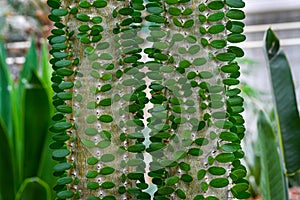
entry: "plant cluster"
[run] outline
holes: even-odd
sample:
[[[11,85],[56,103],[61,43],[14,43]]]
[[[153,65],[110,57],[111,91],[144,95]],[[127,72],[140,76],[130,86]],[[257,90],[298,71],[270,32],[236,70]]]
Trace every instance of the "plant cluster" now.
[[[58,199],[78,198],[91,200],[132,199],[152,199],[151,195],[146,190],[149,184],[145,179],[146,171],[157,189],[152,198],[159,200],[170,199],[204,199],[213,200],[233,197],[241,199],[249,197],[248,188],[248,181],[244,179],[246,170],[239,160],[244,156],[240,143],[244,136],[243,103],[238,87],[240,73],[235,58],[244,56],[243,50],[233,45],[246,39],[242,33],[244,26],[242,21],[245,16],[241,9],[245,3],[241,0],[215,0],[201,1],[179,0],[153,1],[145,2],[141,0],[121,1],[96,0],[92,1],[71,1],[47,0],[52,12],[49,16],[55,26],[49,39],[52,48],[50,52],[53,57],[50,61],[54,70],[52,78],[54,92],[53,103],[57,111],[53,118],[55,123],[50,129],[54,134],[52,146],[53,158],[59,162],[54,168],[54,174],[59,177],[55,188]],[[144,155],[148,152],[152,159],[147,172]]]
[[[6,61],[6,55],[3,41],[0,39],[0,138],[1,136],[0,145],[0,199],[5,200],[34,199],[34,198],[50,200],[52,195],[51,188],[55,183],[55,177],[49,172],[53,167],[53,162],[48,162],[51,157],[51,152],[48,146],[50,142],[48,138],[51,133],[48,130],[52,113],[51,100],[52,91],[50,85],[51,70],[48,63],[48,52],[46,43],[44,40],[40,53],[40,60],[33,39],[31,45],[27,52],[21,73],[17,81],[14,81]]]

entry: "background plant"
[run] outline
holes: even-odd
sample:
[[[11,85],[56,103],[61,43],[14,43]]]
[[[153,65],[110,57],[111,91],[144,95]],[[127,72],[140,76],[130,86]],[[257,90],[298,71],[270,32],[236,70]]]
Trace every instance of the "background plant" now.
[[[5,49],[2,40],[0,42],[0,78],[1,82],[0,87],[0,133],[1,137],[0,146],[0,174],[1,178],[0,183],[0,199],[6,200],[19,199],[31,199],[35,198],[46,199],[51,199],[52,193],[50,188],[53,184],[54,178],[46,169],[50,171],[53,165],[49,161],[51,154],[49,151],[48,128],[52,111],[50,104],[52,91],[50,89],[50,74],[48,60],[48,51],[45,42],[40,53],[42,59],[38,60],[38,56],[35,46],[35,41],[33,40],[30,48],[27,53],[25,62],[19,80],[15,83],[12,79],[6,61]]]
[[[53,57],[50,61],[55,71],[52,77],[54,94],[53,103],[57,111],[53,118],[57,122],[49,129],[54,133],[53,158],[59,162],[54,168],[54,174],[60,177],[55,188],[59,199],[75,198],[88,199],[151,199],[151,195],[144,190],[149,187],[144,177],[146,164],[144,159],[145,151],[151,155],[152,160],[148,174],[157,188],[153,199],[226,199],[233,196],[237,198],[248,198],[248,183],[245,179],[246,170],[239,160],[244,156],[239,143],[244,136],[244,120],[240,113],[243,112],[243,99],[239,96],[240,90],[235,86],[239,84],[239,66],[233,59],[244,56],[243,49],[230,45],[246,40],[242,33],[244,25],[241,21],[246,16],[239,8],[244,8],[244,2],[240,0],[214,1],[179,1],[175,0],[148,2],[137,0],[121,2],[117,1],[109,2],[101,0],[89,1],[70,1],[48,0],[51,11],[49,17],[54,23],[53,35],[49,37]]]
[[[249,169],[249,175],[253,176],[255,180],[251,185],[255,193],[262,193],[263,199],[289,199],[288,194],[288,189],[300,185],[297,181],[299,165],[297,164],[298,156],[297,152],[299,151],[298,147],[299,137],[299,129],[297,127],[299,123],[299,116],[294,86],[289,64],[284,52],[280,49],[279,40],[273,31],[270,28],[265,35],[265,50],[272,88],[271,96],[274,101],[274,107],[265,104],[256,88],[252,88],[246,85],[243,88],[245,98],[250,105],[248,110],[254,109],[252,115],[258,115],[257,124],[258,135],[254,142],[246,141],[247,145],[246,149],[252,149],[252,153],[248,153],[246,158]],[[293,154],[293,158],[286,156]],[[267,116],[264,112],[268,112]]]

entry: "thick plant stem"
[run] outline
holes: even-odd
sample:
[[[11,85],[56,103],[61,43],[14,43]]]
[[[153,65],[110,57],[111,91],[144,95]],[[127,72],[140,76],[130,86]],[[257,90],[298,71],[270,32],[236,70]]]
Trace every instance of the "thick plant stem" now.
[[[54,48],[50,52],[54,57],[51,62],[55,71],[53,75],[54,103],[58,112],[55,116],[56,123],[49,129],[58,134],[53,145],[55,160],[60,162],[55,168],[56,175],[60,176],[56,189],[58,198],[99,199],[225,199],[229,197],[246,198],[248,185],[244,179],[246,172],[239,160],[244,155],[239,145],[244,133],[243,120],[241,115],[243,99],[238,96],[240,90],[234,87],[238,84],[239,68],[234,59],[242,56],[243,50],[228,44],[244,40],[242,33],[243,23],[234,20],[244,19],[243,12],[234,8],[241,8],[245,4],[240,0],[217,1],[213,0],[202,1],[198,0],[172,0],[145,2],[141,0],[119,1],[94,0],[90,1],[69,1],[47,0],[52,10],[49,16],[57,28],[49,39]],[[153,197],[144,190],[149,187],[145,180],[146,166],[144,158],[145,151],[152,156],[148,173],[157,189]],[[150,145],[146,149],[144,133],[149,130]],[[150,91],[151,98],[147,99],[147,86]]]

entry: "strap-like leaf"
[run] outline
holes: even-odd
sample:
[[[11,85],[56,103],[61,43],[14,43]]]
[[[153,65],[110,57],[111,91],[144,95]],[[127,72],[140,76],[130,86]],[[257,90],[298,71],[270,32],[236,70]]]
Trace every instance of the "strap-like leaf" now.
[[[0,38],[0,100],[1,98],[0,105],[0,116],[3,120],[3,125],[7,128],[8,132],[10,138],[12,138],[12,130],[11,111],[11,98],[10,94],[9,89],[11,86],[12,81],[10,76],[8,67],[5,61],[6,59],[5,49],[3,43],[3,42]]]
[[[48,130],[49,123],[50,117],[50,107],[48,97],[45,89],[41,83],[36,75],[33,73],[30,75],[32,79],[28,82],[30,87],[25,89],[24,104],[24,165],[23,169],[25,178],[35,176],[37,176],[37,173],[42,153],[43,148]]]
[[[264,200],[288,200],[288,198],[286,190],[287,186],[285,180],[283,167],[280,158],[278,151],[278,146],[276,141],[274,132],[270,123],[263,111],[259,112],[258,122],[257,126],[258,126],[259,139],[261,162],[261,181],[260,185],[263,197]]]
[[[13,159],[11,145],[9,142],[7,135],[7,131],[3,125],[1,118],[0,119],[0,169],[0,199],[6,200],[7,199],[14,199],[15,192],[14,179],[15,181],[13,170]]]
[[[33,178],[28,178],[24,180],[24,181],[21,185],[16,195],[16,200],[27,199],[36,199],[51,200],[51,190],[47,183],[37,177],[31,177]]]
[[[266,34],[265,39],[265,52],[268,58],[272,84],[274,98],[275,100],[276,112],[276,116],[278,124],[278,131],[280,135],[280,139],[282,144],[282,148],[284,156],[287,174],[295,173],[300,167],[300,154],[299,156],[300,148],[300,122],[299,113],[297,107],[297,103],[295,95],[295,89],[290,68],[290,67],[285,54],[282,50],[279,50],[279,42],[276,36],[273,31],[269,29]]]

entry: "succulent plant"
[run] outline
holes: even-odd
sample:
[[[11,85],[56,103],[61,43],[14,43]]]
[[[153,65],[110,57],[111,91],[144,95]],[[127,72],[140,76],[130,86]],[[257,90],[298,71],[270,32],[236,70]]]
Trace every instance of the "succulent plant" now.
[[[233,44],[246,40],[243,32],[245,13],[239,9],[244,7],[243,0],[210,0],[202,1],[180,0],[152,1],[135,0],[127,1],[109,1],[103,0],[81,1],[70,0],[66,1],[48,0],[48,4],[51,8],[50,18],[55,26],[49,39],[52,48],[50,52],[53,57],[50,61],[55,71],[52,77],[54,94],[52,102],[58,112],[51,118],[56,122],[49,128],[53,133],[53,159],[59,161],[53,171],[59,178],[55,187],[58,199],[154,199],[207,199],[248,198],[248,181],[244,179],[247,171],[240,161],[244,155],[240,144],[245,132],[243,116],[243,98],[239,96],[239,67],[234,58],[244,56],[243,50]],[[146,191],[150,183],[158,187],[153,195]],[[151,155],[151,163],[147,164],[145,155]],[[145,177],[151,177],[151,182],[147,181]]]

